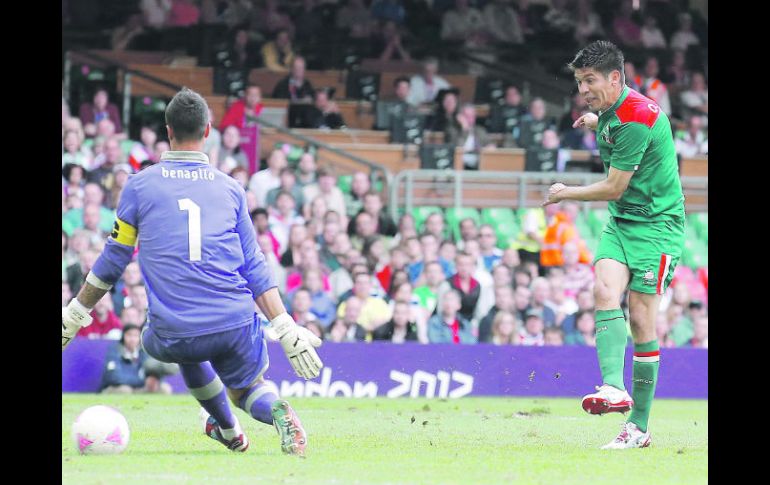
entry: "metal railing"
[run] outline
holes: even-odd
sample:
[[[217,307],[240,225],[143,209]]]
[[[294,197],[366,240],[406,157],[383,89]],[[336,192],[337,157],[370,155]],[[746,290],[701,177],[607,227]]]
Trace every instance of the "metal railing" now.
[[[399,208],[403,207],[406,213],[411,213],[414,207],[423,206],[451,207],[458,209],[465,207],[508,207],[512,208],[535,207],[541,204],[550,185],[559,181],[568,185],[587,185],[605,178],[605,174],[583,173],[477,171],[440,170],[405,170],[396,174],[390,187],[389,208],[391,217],[397,220],[399,215]],[[681,178],[686,200],[689,196],[694,201],[686,201],[688,211],[706,211],[708,206],[708,177],[683,176]],[[606,207],[606,202],[582,202],[583,211],[587,211],[593,208]]]

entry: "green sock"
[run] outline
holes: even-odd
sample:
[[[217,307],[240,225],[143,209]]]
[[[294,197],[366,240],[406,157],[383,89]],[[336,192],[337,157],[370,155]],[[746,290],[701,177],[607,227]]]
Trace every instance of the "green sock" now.
[[[596,338],[596,345],[599,363],[603,380],[603,384],[607,384],[625,391],[623,379],[624,363],[627,338],[625,316],[622,310],[618,308],[613,310],[597,310],[595,314]]]
[[[632,397],[634,401],[634,405],[628,422],[633,422],[641,431],[646,432],[648,423],[651,406],[654,396],[657,381],[659,366],[659,344],[657,339],[653,341],[634,345],[633,370],[633,386]]]

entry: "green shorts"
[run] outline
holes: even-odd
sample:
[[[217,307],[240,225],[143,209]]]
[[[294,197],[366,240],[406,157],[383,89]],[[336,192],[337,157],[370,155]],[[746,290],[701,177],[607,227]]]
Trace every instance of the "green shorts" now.
[[[677,220],[665,220],[650,222],[639,222],[611,217],[601,236],[594,262],[594,264],[601,259],[613,259],[627,266],[631,272],[630,289],[637,292],[662,295],[673,278],[674,271],[683,251],[685,225],[684,218]]]

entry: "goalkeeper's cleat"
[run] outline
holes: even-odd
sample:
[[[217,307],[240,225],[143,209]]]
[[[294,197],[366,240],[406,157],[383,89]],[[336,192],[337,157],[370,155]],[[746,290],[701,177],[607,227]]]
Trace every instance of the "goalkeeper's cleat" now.
[[[622,424],[622,429],[619,435],[611,442],[601,448],[602,449],[618,449],[641,448],[649,447],[651,443],[651,436],[649,430],[646,432],[642,432],[633,422],[627,422]]]
[[[284,453],[297,455],[304,458],[307,441],[307,436],[297,415],[286,400],[276,400],[272,405],[272,409],[273,423],[281,438],[281,448]]]
[[[235,422],[236,437],[229,440],[225,439],[222,433],[222,429],[219,424],[205,409],[201,408],[199,416],[203,426],[204,434],[219,442],[232,451],[245,452],[249,446],[248,440],[243,432],[236,417]]]
[[[592,394],[586,395],[582,400],[582,408],[590,414],[599,415],[614,412],[626,413],[632,408],[634,404],[633,400],[627,392],[606,384],[596,388],[597,392]]]

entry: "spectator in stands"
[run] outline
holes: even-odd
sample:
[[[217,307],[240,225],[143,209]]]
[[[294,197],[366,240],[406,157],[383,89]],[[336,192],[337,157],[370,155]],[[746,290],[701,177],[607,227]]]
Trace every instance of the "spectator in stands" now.
[[[518,334],[518,339],[519,345],[530,346],[542,346],[545,344],[543,330],[544,332],[544,325],[541,311],[534,309],[530,309],[526,312],[523,329],[522,327]]]
[[[224,65],[230,69],[236,69],[246,72],[250,69],[259,66],[263,61],[263,56],[256,41],[262,40],[259,35],[244,28],[235,29],[232,42],[226,52],[227,57],[221,61]]]
[[[642,89],[641,82],[641,76],[637,75],[634,63],[629,61],[625,61],[624,66],[624,72],[626,83],[630,88],[635,90],[640,93]]]
[[[326,201],[322,196],[316,196],[310,203],[306,203],[303,209],[303,215],[307,221],[309,233],[311,237],[316,237],[323,231],[326,215],[329,212]]]
[[[390,19],[380,23],[379,27],[372,35],[369,40],[370,50],[370,57],[377,58],[381,61],[399,60],[404,61],[411,61],[411,57],[409,53],[402,45],[402,35],[397,24]]]
[[[296,290],[293,294],[291,299],[290,312],[291,315],[297,324],[303,326],[312,321],[317,321],[318,317],[310,310],[311,304],[311,296],[309,290],[303,286]]]
[[[543,248],[540,254],[540,266],[547,269],[554,266],[564,266],[563,248],[566,243],[572,241],[577,244],[579,252],[579,262],[589,265],[592,261],[592,257],[574,224],[580,210],[578,204],[569,200],[563,204],[552,216],[544,237]]]
[[[227,174],[232,173],[235,168],[238,167],[248,170],[248,158],[240,145],[240,131],[238,127],[234,125],[229,125],[223,129],[222,143],[219,149],[218,157],[219,161],[217,168]]]
[[[96,304],[91,313],[93,320],[91,324],[87,327],[83,327],[78,331],[77,336],[93,339],[103,339],[119,340],[122,334],[122,325],[117,315],[115,314],[112,299],[109,294],[105,294]]]
[[[401,0],[374,0],[371,6],[371,14],[374,19],[379,20],[390,20],[396,22],[397,25],[401,25],[404,23],[406,16],[406,11]]]
[[[497,236],[493,227],[488,224],[482,224],[479,229],[479,239],[480,251],[485,269],[491,272],[493,267],[502,259],[502,250],[497,247]]]
[[[270,154],[267,161],[267,168],[256,173],[250,179],[248,187],[257,197],[258,207],[266,207],[266,198],[269,191],[280,186],[281,182],[280,176],[281,170],[287,166],[286,154],[281,149],[274,149]],[[309,199],[306,193],[306,200]]]
[[[585,312],[593,314],[595,309],[595,301],[593,291],[592,289],[582,289],[578,294],[576,298],[577,310],[572,314],[566,316],[561,322],[561,326],[565,333],[566,334],[575,331],[578,313]]]
[[[110,348],[106,356],[105,367],[99,392],[126,394],[136,392],[144,388],[145,384],[145,376],[143,365],[147,357],[140,344],[140,328],[133,325],[125,325],[123,329],[120,341]]]
[[[114,286],[112,296],[113,306],[116,314],[122,314],[125,304],[125,299],[129,296],[128,289],[133,286],[143,284],[143,280],[138,262],[133,261],[127,265],[122,276]]]
[[[418,342],[418,336],[417,323],[410,318],[410,310],[409,303],[405,301],[396,301],[394,306],[392,319],[377,329],[373,334],[373,340],[388,340],[394,343],[403,343],[409,341]]]
[[[303,281],[304,287],[308,290],[311,300],[309,309],[313,314],[317,316],[318,320],[324,328],[328,328],[335,318],[336,312],[336,305],[324,287],[322,272],[314,268],[308,268],[303,275]]]
[[[656,318],[656,333],[658,340],[660,348],[670,348],[676,346],[670,336],[670,328],[666,311],[659,311]]]
[[[688,342],[683,345],[683,347],[708,348],[708,316],[699,316],[694,319],[693,326],[694,331],[693,336]]]
[[[305,78],[306,63],[304,58],[300,56],[295,56],[291,64],[291,69],[289,75],[277,83],[272,94],[272,98],[288,99],[292,102],[308,103],[312,101],[315,91],[310,81]]]
[[[108,233],[112,230],[114,219],[114,215],[113,211],[104,206],[104,191],[97,183],[86,183],[83,189],[83,208],[73,208],[66,212],[62,217],[63,229],[70,235],[74,229],[86,227],[85,223],[88,218],[88,226],[92,227],[92,231],[100,233]],[[87,206],[91,206],[88,216],[85,214]]]
[[[138,284],[128,288],[128,301],[124,300],[126,305],[130,304],[131,307],[136,307],[143,319],[146,316],[148,307],[148,301],[146,289],[143,284]]]
[[[675,146],[678,157],[688,158],[708,154],[708,138],[706,132],[703,128],[703,121],[701,116],[694,115],[689,118],[686,131],[677,131],[675,138]]]
[[[437,261],[431,261],[426,263],[423,271],[424,275],[423,282],[425,283],[421,286],[417,286],[414,290],[414,295],[418,298],[419,304],[422,309],[426,319],[435,313],[438,300],[438,293],[441,283],[445,281],[448,277],[445,273],[441,264]]]
[[[423,63],[423,74],[411,76],[410,82],[409,103],[416,106],[425,103],[433,102],[440,90],[450,89],[450,85],[445,79],[437,75],[439,67],[439,61],[434,57],[428,57]]]
[[[172,27],[188,27],[198,24],[200,17],[200,10],[195,1],[193,0],[171,0],[172,5],[168,15],[167,26]]]
[[[346,214],[349,216],[353,216],[359,213],[363,208],[365,195],[371,190],[371,183],[368,175],[363,172],[359,171],[352,174],[351,185],[351,193],[345,194]]]
[[[447,124],[445,132],[445,143],[463,147],[463,162],[465,170],[479,170],[479,165],[480,153],[482,149],[491,149],[495,148],[494,143],[490,142],[485,128],[476,124],[476,107],[471,103],[464,103],[456,117],[457,124]]]
[[[288,192],[294,199],[297,208],[302,208],[305,204],[303,192],[302,188],[297,185],[296,180],[296,175],[293,170],[287,166],[280,171],[280,183],[279,187],[272,189],[267,193],[266,200],[266,206],[275,208],[278,196],[282,192]]]
[[[172,4],[171,0],[141,0],[140,4],[140,8],[144,17],[145,24],[151,28],[160,30],[164,28],[166,24]]]
[[[461,311],[462,306],[461,302],[462,296],[458,291],[452,289],[445,292],[445,294],[441,297],[439,307],[441,311],[429,318],[428,325],[428,338],[430,343],[439,343],[472,344],[478,342],[472,332],[472,327],[470,322]]]
[[[108,119],[112,121],[118,134],[122,132],[122,127],[119,112],[117,106],[109,101],[107,90],[103,88],[98,88],[93,95],[92,102],[87,102],[82,104],[79,111],[79,118],[84,126],[85,135],[92,136],[96,135],[97,130],[95,125],[104,119]]]
[[[317,168],[315,156],[309,152],[304,152],[300,157],[296,172],[297,178],[297,185],[302,188],[317,182],[316,181],[316,174]]]
[[[490,106],[490,115],[487,119],[487,126],[489,131],[493,133],[504,133],[506,136],[503,142],[503,146],[508,147],[515,147],[515,141],[519,136],[521,119],[527,114],[527,107],[522,104],[522,100],[520,92],[517,86],[513,85],[507,85],[505,91],[502,106],[494,103]]]
[[[451,125],[457,133],[462,130],[458,120],[459,110],[459,90],[451,88],[449,89],[440,91],[437,96],[437,104],[433,112],[426,121],[425,125],[427,130],[435,132],[444,132],[445,140]]]
[[[424,225],[423,231],[431,234],[436,237],[437,241],[443,241],[444,237],[445,229],[445,225],[443,213],[439,212],[434,212],[429,215],[426,219]]]
[[[374,222],[376,233],[385,236],[391,237],[395,236],[397,229],[396,224],[384,209],[383,203],[380,194],[373,191],[369,191],[364,196],[364,204],[359,213],[364,212],[369,214]],[[356,219],[352,217],[348,229],[348,234],[352,235],[356,233]]]
[[[575,329],[565,335],[565,345],[582,345],[596,347],[595,326],[596,328],[593,312],[581,312],[583,311],[577,313],[575,320]]]
[[[652,15],[645,15],[644,25],[641,30],[641,43],[644,48],[649,49],[666,49],[667,45],[666,40],[661,30],[657,25],[657,19]]]
[[[599,15],[593,11],[590,0],[578,0],[576,17],[574,38],[578,44],[583,45],[606,36]]]
[[[244,190],[248,192],[249,178],[248,170],[243,167],[237,166],[229,173],[230,177],[234,179]]]
[[[163,153],[170,150],[170,146],[168,140],[158,140],[155,144],[154,149],[154,153],[152,159],[152,163],[157,163],[160,159]]]
[[[128,176],[135,173],[130,164],[121,164],[114,167],[113,172],[114,178],[114,182],[107,201],[106,203],[109,208],[113,210],[117,208],[118,202],[123,189],[128,181]]]
[[[105,141],[103,154],[94,158],[92,169],[88,174],[88,182],[93,182],[101,185],[104,189],[109,190],[112,188],[113,180],[113,171],[114,167],[127,161],[126,157],[121,148],[120,140],[115,136],[109,138]]]
[[[708,90],[703,73],[696,72],[692,75],[690,87],[680,95],[681,102],[683,106],[682,113],[685,117],[694,116],[700,117],[703,126],[708,126]]]
[[[443,14],[441,24],[441,39],[455,41],[464,41],[466,47],[475,47],[483,45],[487,43],[490,36],[487,32],[487,26],[483,14],[477,9],[469,6],[468,0],[456,0],[454,9],[450,10]]]
[[[513,314],[516,310],[514,302],[514,289],[510,286],[503,285],[494,287],[495,304],[479,322],[478,333],[478,342],[492,342],[494,331],[494,323],[497,316],[501,313],[509,313]]]
[[[564,332],[560,328],[556,327],[552,327],[544,329],[544,346],[563,346],[565,337]]]
[[[461,298],[461,305],[459,311],[463,318],[470,322],[474,317],[481,292],[481,286],[478,280],[473,277],[477,265],[475,257],[465,252],[458,253],[455,261],[457,272],[455,275],[447,279],[441,286],[439,290],[439,306],[448,292],[453,290],[457,291]]]
[[[345,122],[340,112],[339,107],[336,102],[332,100],[335,88],[319,88],[315,90],[314,107],[316,108],[309,113],[306,127],[311,128],[337,129],[345,127]]]
[[[339,9],[336,14],[335,23],[337,29],[346,32],[351,39],[368,39],[372,31],[373,19],[372,15],[366,6],[364,0],[348,0],[346,4]]]
[[[79,134],[73,130],[69,130],[65,132],[63,140],[62,167],[63,167],[67,164],[72,164],[80,166],[83,170],[90,166],[92,156],[90,151],[83,146]]]
[[[506,0],[493,0],[484,7],[483,12],[484,23],[488,32],[494,41],[506,44],[511,44],[520,45],[524,43],[524,37],[516,11],[510,6],[510,2]]]
[[[582,133],[579,128],[573,128],[573,123],[587,112],[587,104],[583,96],[577,92],[573,94],[570,110],[563,114],[559,121],[558,128],[558,132],[562,139],[563,145],[571,147],[575,145],[575,138],[582,137]]]
[[[356,336],[359,326],[358,321],[359,321],[363,305],[363,301],[356,297],[350,297],[345,303],[345,310],[342,317],[338,317],[332,325],[329,331],[329,340],[336,342],[352,342],[356,340]]]
[[[690,46],[698,46],[701,42],[692,30],[692,17],[687,11],[679,14],[678,18],[680,28],[672,35],[670,45],[672,49],[679,49],[685,51],[687,51]]]
[[[279,2],[276,0],[264,0],[262,8],[255,8],[251,10],[251,19],[250,30],[257,30],[262,33],[265,37],[271,37],[280,30],[284,29],[288,31],[292,38],[295,32],[295,27],[289,15],[282,13],[279,9]]]
[[[300,249],[302,245],[308,239],[308,232],[307,227],[303,224],[295,224],[290,227],[288,241],[284,246],[278,246],[287,248],[282,253],[280,260],[281,266],[288,268],[301,264],[301,254]]]
[[[637,47],[641,45],[641,29],[633,17],[633,9],[632,0],[622,0],[617,13],[612,22],[614,36],[619,44],[624,47]]]
[[[513,314],[507,311],[499,311],[494,317],[492,325],[491,338],[490,342],[496,345],[518,345],[519,343],[518,335],[520,326],[518,321]]]
[[[277,196],[275,209],[270,208],[268,211],[270,213],[269,220],[270,229],[279,243],[281,247],[286,247],[289,237],[289,230],[294,225],[305,224],[304,218],[296,212],[296,202],[290,192],[282,191]]]
[[[556,128],[555,120],[547,115],[545,103],[542,98],[536,97],[530,102],[528,114],[522,117],[519,127],[518,136],[516,140],[517,145],[522,148],[529,148],[542,145],[543,133],[547,130]]]
[[[340,189],[336,184],[336,178],[329,168],[322,168],[317,171],[317,182],[313,184],[303,187],[303,193],[305,201],[312,201],[318,196],[324,197],[328,209],[336,212],[341,215],[347,224],[344,198]]]
[[[666,69],[665,75],[666,75],[665,81],[672,91],[675,89],[682,90],[690,86],[692,74],[687,66],[685,50],[674,49],[672,53],[670,65]]]
[[[532,293],[528,285],[522,284],[516,284],[514,291],[514,312],[518,319],[522,321],[526,320],[526,313],[530,306]]]
[[[219,127],[222,132],[229,126],[234,126],[240,129],[249,124],[254,122],[254,120],[260,116],[263,108],[261,88],[255,85],[248,85],[245,90],[245,94],[244,98],[238,100],[233,103],[222,118]]]
[[[542,14],[538,11],[537,6],[531,6],[529,0],[518,0],[516,8],[521,29],[525,37],[525,41],[528,41],[538,33],[542,31]]]
[[[556,325],[556,313],[550,301],[551,295],[551,288],[550,283],[546,278],[538,277],[533,280],[531,284],[531,290],[532,294],[531,299],[530,308],[539,311],[544,324],[547,328]]]
[[[384,299],[372,296],[372,278],[367,272],[358,272],[353,277],[353,296],[359,299],[363,304],[361,309],[361,313],[357,321],[367,332],[371,332],[378,327],[391,319],[391,312],[390,308]],[[344,317],[348,299],[340,304],[337,311],[338,318]]]
[[[654,56],[648,56],[645,64],[644,79],[640,82],[641,88],[641,93],[654,100],[667,115],[671,115],[671,106],[666,85],[658,78],[659,70],[659,66],[658,59]]]
[[[578,244],[573,241],[569,241],[564,244],[562,249],[564,276],[563,281],[565,294],[569,297],[576,298],[579,293],[584,290],[592,290],[594,282],[594,274],[591,265],[579,262],[579,249]]]
[[[271,41],[264,44],[261,50],[264,66],[269,70],[277,72],[287,72],[290,70],[294,56],[292,45],[288,30],[282,29],[275,34],[275,38]]]

